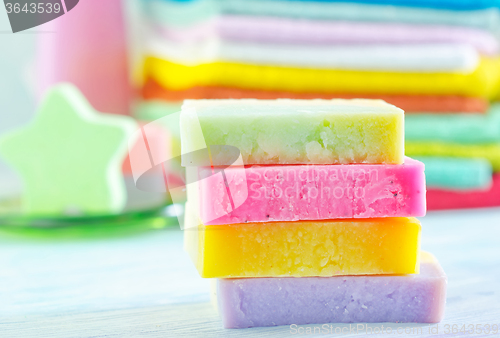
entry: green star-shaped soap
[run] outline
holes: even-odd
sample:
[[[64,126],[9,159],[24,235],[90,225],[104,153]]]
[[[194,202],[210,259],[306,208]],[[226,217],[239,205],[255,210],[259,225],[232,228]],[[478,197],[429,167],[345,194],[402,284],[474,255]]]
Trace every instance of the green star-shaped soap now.
[[[34,120],[27,126],[4,136],[0,141],[0,155],[18,171],[24,181],[24,207],[27,214],[41,216],[49,216],[83,214],[108,214],[122,211],[126,202],[126,194],[121,167],[123,161],[128,151],[128,140],[138,128],[133,118],[98,113],[94,110],[82,94],[71,84],[62,84],[52,88],[45,97]]]

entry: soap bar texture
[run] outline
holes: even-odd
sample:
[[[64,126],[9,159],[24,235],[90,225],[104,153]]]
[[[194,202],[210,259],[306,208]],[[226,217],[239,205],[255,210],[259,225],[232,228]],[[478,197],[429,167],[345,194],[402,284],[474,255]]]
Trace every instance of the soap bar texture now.
[[[412,73],[305,68],[264,65],[256,65],[239,63],[219,62],[194,66],[187,66],[154,57],[148,57],[145,62],[145,76],[153,78],[166,88],[174,90],[181,90],[196,86],[234,86],[242,88],[300,92],[330,92],[356,94],[385,94],[460,95],[492,99],[498,96],[500,75],[499,59],[482,58],[478,68],[473,72],[468,74],[458,73]]]
[[[487,160],[491,163],[494,172],[500,171],[500,145],[495,143],[483,144],[462,144],[438,142],[415,142],[407,142],[405,146],[406,154],[409,156],[435,156],[444,157],[467,158],[483,158]]]
[[[391,218],[344,220],[251,223],[207,226],[200,224],[199,219],[188,202],[186,207],[185,246],[201,276],[205,278],[254,277],[294,277],[348,275],[389,274],[407,274],[419,272],[419,258],[421,225],[416,218]]]
[[[428,114],[405,116],[405,137],[406,141],[428,141],[449,142],[463,144],[473,144],[500,143],[500,104],[493,104],[486,115],[464,114]]]
[[[406,157],[403,165],[297,165],[275,166],[255,166],[245,168],[245,176],[231,173],[240,169],[229,168],[225,170],[226,181],[219,175],[211,175],[212,168],[200,168],[195,196],[188,195],[189,201],[198,202],[201,221],[205,224],[227,224],[253,222],[311,220],[346,218],[356,218],[424,216],[426,209],[424,164]],[[233,211],[232,202],[244,200]],[[237,196],[248,192],[247,198]],[[229,197],[228,192],[234,193]]]
[[[476,208],[495,207],[500,206],[500,174],[493,174],[493,182],[491,188],[485,191],[483,189],[479,190],[455,191],[447,189],[429,189],[427,192],[427,206],[429,210],[442,210],[459,209]]]
[[[461,191],[476,190],[487,190],[491,187],[492,181],[492,166],[487,160],[480,158],[461,158],[439,157],[432,157],[418,157],[416,158],[425,164],[425,177],[427,188],[430,189],[437,188]]]
[[[442,320],[446,301],[447,277],[436,259],[430,253],[422,252],[421,271],[420,275],[380,276],[340,276],[325,278],[316,277],[302,278],[258,278],[236,279],[218,279],[216,289],[218,310],[225,328],[241,328],[286,325],[320,324],[325,323],[376,323],[383,322],[406,323],[436,323]]]
[[[189,145],[204,143],[208,146],[216,145],[237,147],[241,153],[244,165],[257,164],[346,164],[357,163],[380,164],[402,164],[404,160],[404,114],[402,110],[382,101],[374,100],[248,100],[189,100],[184,102],[180,120],[182,153],[187,154],[196,150]],[[212,152],[212,165],[228,165],[228,155],[224,152],[226,147],[218,152]],[[183,157],[182,165],[189,165]],[[200,125],[203,136],[199,133]]]
[[[288,98],[293,99],[332,99],[336,98],[347,99],[353,99],[361,97],[368,99],[378,99],[383,100],[404,110],[406,114],[411,113],[438,113],[447,114],[459,112],[460,113],[485,113],[489,106],[489,102],[483,99],[463,96],[441,96],[419,95],[400,95],[366,94],[319,93],[274,91],[254,89],[245,89],[233,87],[201,86],[197,86],[184,90],[170,90],[163,87],[153,79],[149,78],[146,82],[142,89],[142,95],[145,100],[158,100],[166,101],[170,103],[177,102],[179,110],[183,100],[190,99],[224,99],[228,98],[239,99],[246,99],[250,98],[271,100],[270,99]]]

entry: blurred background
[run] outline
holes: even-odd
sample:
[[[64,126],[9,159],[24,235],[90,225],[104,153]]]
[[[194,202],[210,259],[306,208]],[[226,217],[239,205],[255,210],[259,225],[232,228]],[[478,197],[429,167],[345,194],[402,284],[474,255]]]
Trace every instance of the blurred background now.
[[[0,10],[0,141],[22,131],[33,122],[48,91],[61,82],[73,84],[98,112],[114,117],[113,127],[129,123],[145,135],[144,126],[180,110],[183,99],[222,98],[381,98],[406,110],[406,154],[426,163],[428,214],[423,220],[423,248],[436,253],[450,279],[448,320],[466,318],[468,304],[488,320],[499,310],[498,303],[500,212],[500,171],[500,109],[495,103],[500,93],[499,10],[471,2],[443,3],[442,8],[380,5],[370,1],[346,3],[285,0],[195,0],[191,1],[157,0],[84,0],[61,17],[38,27],[13,34],[6,11]],[[208,282],[199,278],[182,249],[182,233],[161,172],[153,170],[142,175],[142,187],[138,189],[128,155],[130,131],[113,152],[120,161],[113,164],[113,182],[120,182],[119,197],[125,201],[117,206],[109,195],[105,200],[114,206],[95,210],[84,205],[54,206],[59,212],[35,211],[26,182],[34,183],[28,168],[47,167],[42,155],[33,162],[9,156],[10,145],[0,146],[0,287],[0,316],[10,319],[9,336],[35,336],[37,325],[48,320],[40,315],[70,314],[62,321],[68,323],[88,312],[117,311],[124,318],[134,318],[138,329],[172,334],[161,326],[168,317],[172,325],[188,325],[192,319],[203,332],[203,317],[208,331],[220,328],[208,304]],[[178,125],[156,123],[145,138],[157,146],[147,145],[148,152],[170,160],[181,154]],[[170,181],[183,182],[181,164],[172,159],[166,168]],[[28,314],[32,323],[17,332],[14,321]],[[110,315],[109,321],[118,327],[123,323]],[[46,135],[57,144],[58,135]],[[57,188],[58,180],[49,183]]]
[[[207,0],[185,1],[151,0],[110,1],[101,6],[103,11],[93,26],[88,26],[89,17],[95,16],[93,0],[88,0],[56,20],[16,34],[9,34],[9,23],[6,13],[2,14],[2,34],[6,47],[2,57],[2,94],[1,134],[20,130],[32,120],[47,89],[64,81],[75,85],[98,112],[120,115],[142,126],[179,111],[184,99],[221,98],[380,98],[406,110],[406,154],[426,163],[428,210],[443,210],[500,206],[500,143],[500,110],[495,103],[500,91],[500,70],[498,32],[500,18],[496,9],[477,5],[447,5],[441,8],[391,6],[379,4],[296,1],[219,1]],[[30,197],[23,196],[23,183],[15,164],[7,165],[6,155],[0,156],[2,215],[27,214],[23,206]],[[128,201],[121,211],[142,210],[169,204],[169,195],[136,189],[129,160],[122,152],[123,162],[122,172]],[[180,144],[177,125],[156,125],[155,137],[156,151],[170,158],[178,157]],[[177,162],[171,161],[168,171],[172,180],[181,180],[182,170]],[[157,179],[150,173],[142,179],[155,186]]]
[[[16,35],[12,34],[6,11],[0,11],[0,27],[2,43],[5,45],[5,51],[0,55],[1,63],[0,67],[2,75],[0,81],[1,86],[0,101],[0,110],[3,112],[0,115],[0,133],[4,134],[6,132],[24,125],[34,116],[36,107],[34,91],[33,79],[36,33],[32,32],[28,32]],[[1,183],[2,188],[0,193],[2,198],[10,195],[13,193],[19,193],[21,189],[21,185],[19,178],[11,168],[7,165],[3,159],[0,159]]]

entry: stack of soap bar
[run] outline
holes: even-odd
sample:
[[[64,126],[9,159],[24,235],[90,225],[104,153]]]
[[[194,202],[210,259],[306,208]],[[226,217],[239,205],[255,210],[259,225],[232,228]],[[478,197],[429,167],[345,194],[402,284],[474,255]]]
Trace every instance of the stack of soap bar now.
[[[403,111],[381,101],[361,100],[282,100],[270,101],[248,100],[202,100],[186,102],[181,113],[181,136],[183,152],[183,163],[195,179],[189,179],[185,220],[185,248],[203,278],[218,278],[218,308],[226,328],[295,324],[339,322],[438,322],[442,317],[444,302],[444,276],[435,261],[426,258],[422,266],[428,270],[420,277],[420,223],[414,216],[425,215],[425,181],[423,164],[403,156],[404,138]],[[193,168],[197,163],[190,154],[199,151],[208,146],[212,164]],[[244,166],[235,166],[234,154],[225,153],[239,148]]]
[[[417,156],[426,165],[426,172],[428,192],[428,209],[448,209],[495,206],[499,204],[495,187],[492,183],[493,175],[497,176],[500,169],[500,105],[494,103],[485,115],[475,114],[425,114],[406,116],[405,125],[406,153],[412,156]]]
[[[352,276],[321,278],[316,277],[300,278],[259,278],[237,279],[217,279],[216,284],[216,298],[220,315],[226,328],[244,328],[256,326],[266,326],[319,323],[358,323],[391,322],[430,323],[439,322],[443,316],[446,293],[447,277],[435,257],[423,251],[419,275],[379,276]]]

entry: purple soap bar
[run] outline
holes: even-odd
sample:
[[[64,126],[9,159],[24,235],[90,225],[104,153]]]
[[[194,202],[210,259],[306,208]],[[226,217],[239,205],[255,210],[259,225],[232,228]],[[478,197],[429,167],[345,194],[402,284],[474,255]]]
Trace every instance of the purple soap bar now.
[[[376,323],[387,322],[410,323],[437,323],[443,319],[446,296],[447,277],[434,256],[422,251],[420,274],[392,276],[345,276],[329,277],[218,279],[216,287],[217,307],[225,328],[238,328],[259,327],[296,324],[353,323]]]
[[[244,171],[232,168],[225,169],[225,179],[220,175],[211,175],[212,168],[201,168],[198,174],[200,179],[192,192],[188,192],[190,200],[198,204],[199,212],[202,222],[207,225],[216,225],[255,222],[311,220],[346,218],[413,217],[424,216],[426,212],[424,163],[406,157],[403,165],[381,165],[361,164],[339,165],[303,165],[259,166],[245,167]]]

